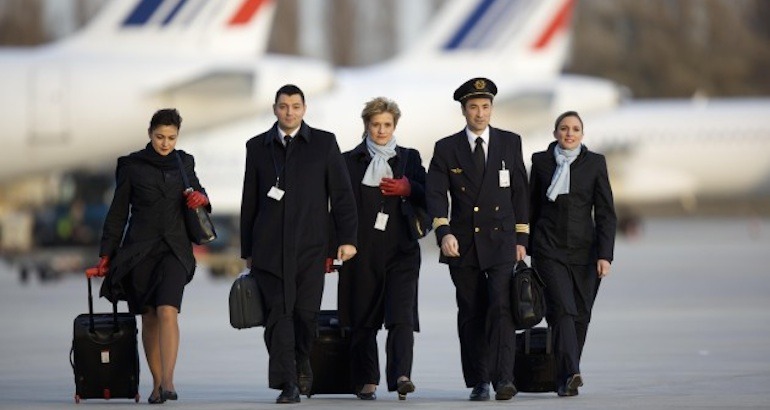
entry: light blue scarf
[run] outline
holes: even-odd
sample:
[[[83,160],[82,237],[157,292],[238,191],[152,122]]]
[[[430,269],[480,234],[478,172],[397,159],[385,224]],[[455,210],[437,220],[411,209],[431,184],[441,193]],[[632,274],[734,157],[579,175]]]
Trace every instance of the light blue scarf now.
[[[382,178],[393,178],[393,172],[387,160],[396,156],[396,141],[394,136],[385,146],[379,145],[372,141],[367,133],[366,142],[367,147],[372,159],[366,171],[362,180],[363,185],[374,187],[378,187]]]
[[[550,201],[555,202],[556,198],[561,194],[568,194],[570,185],[570,165],[577,157],[581,151],[582,145],[572,150],[562,150],[558,144],[556,144],[554,150],[554,156],[557,163],[557,167],[552,178],[551,184],[547,190],[546,194]]]

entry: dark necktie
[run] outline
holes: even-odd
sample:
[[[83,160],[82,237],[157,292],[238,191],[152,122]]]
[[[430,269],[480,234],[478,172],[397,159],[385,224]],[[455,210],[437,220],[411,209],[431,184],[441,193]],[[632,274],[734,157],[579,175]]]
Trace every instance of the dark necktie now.
[[[475,139],[476,145],[473,154],[474,161],[476,169],[477,174],[479,177],[483,177],[485,168],[485,156],[483,146],[483,140],[481,137],[477,137],[476,141]]]
[[[288,147],[289,143],[291,142],[292,138],[291,136],[287,134],[287,135],[284,136],[285,146],[286,147]]]

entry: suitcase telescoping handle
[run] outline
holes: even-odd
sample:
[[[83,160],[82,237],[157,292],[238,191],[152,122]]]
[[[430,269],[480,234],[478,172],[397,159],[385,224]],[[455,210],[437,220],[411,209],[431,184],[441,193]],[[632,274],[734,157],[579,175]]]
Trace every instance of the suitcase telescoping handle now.
[[[87,276],[88,290],[88,296],[89,318],[89,331],[94,334],[95,331],[94,314],[93,307],[92,284],[90,276]],[[118,333],[120,329],[119,327],[117,309],[117,300],[111,304],[113,304],[113,312],[114,332]]]

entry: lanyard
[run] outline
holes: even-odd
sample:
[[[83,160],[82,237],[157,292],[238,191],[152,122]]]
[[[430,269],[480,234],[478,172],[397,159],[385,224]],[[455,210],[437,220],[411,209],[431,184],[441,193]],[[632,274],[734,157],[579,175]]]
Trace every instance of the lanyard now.
[[[274,167],[276,174],[276,178],[275,187],[279,187],[280,177],[286,165],[287,159],[284,160],[283,164],[279,167],[275,155],[275,147],[273,146],[275,143],[275,138],[271,143],[271,155]],[[285,147],[288,153],[288,145]]]

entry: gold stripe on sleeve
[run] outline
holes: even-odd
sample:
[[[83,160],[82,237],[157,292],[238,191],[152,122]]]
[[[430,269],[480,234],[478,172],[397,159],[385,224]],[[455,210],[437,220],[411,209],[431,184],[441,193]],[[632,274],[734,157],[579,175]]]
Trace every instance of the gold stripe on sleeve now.
[[[437,228],[445,225],[449,225],[449,221],[448,218],[434,218],[433,221],[432,226],[433,224],[433,229],[437,229]]]

